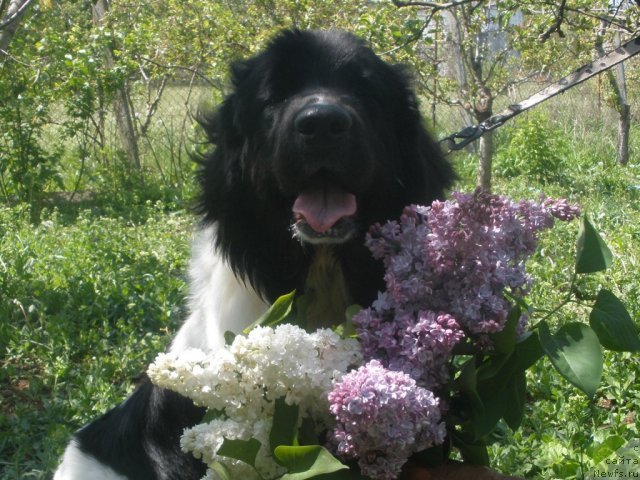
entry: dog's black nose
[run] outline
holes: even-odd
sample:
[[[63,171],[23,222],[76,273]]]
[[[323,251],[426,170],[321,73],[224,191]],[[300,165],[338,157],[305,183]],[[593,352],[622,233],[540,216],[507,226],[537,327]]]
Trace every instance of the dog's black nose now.
[[[352,120],[349,114],[345,109],[338,105],[325,103],[316,103],[305,107],[295,116],[294,123],[296,131],[309,140],[330,140],[342,136],[350,130],[352,124]]]

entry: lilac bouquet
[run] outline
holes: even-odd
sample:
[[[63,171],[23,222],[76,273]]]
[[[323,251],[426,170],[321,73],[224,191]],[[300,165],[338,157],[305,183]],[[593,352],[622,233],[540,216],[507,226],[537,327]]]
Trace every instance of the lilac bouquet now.
[[[212,410],[213,416],[185,433],[182,446],[205,460],[210,467],[206,479],[255,478],[308,479],[312,478],[393,480],[399,477],[407,461],[432,467],[447,458],[452,447],[469,463],[488,464],[486,439],[500,421],[517,430],[524,412],[525,371],[545,353],[559,373],[590,397],[594,396],[602,371],[602,347],[622,351],[639,351],[640,343],[632,321],[621,302],[608,290],[599,291],[587,325],[573,321],[552,334],[544,317],[526,331],[530,312],[523,300],[531,288],[532,278],[526,273],[526,262],[536,251],[539,233],[551,227],[555,220],[569,221],[579,216],[579,209],[565,200],[516,201],[479,191],[470,194],[454,193],[450,200],[433,202],[431,206],[408,206],[398,220],[372,226],[365,242],[375,258],[384,262],[386,288],[371,305],[352,316],[355,338],[342,339],[329,330],[307,333],[286,323],[295,301],[292,294],[278,300],[277,318],[267,314],[264,325],[284,324],[274,329],[258,326],[245,337],[239,336],[215,358],[171,358],[161,355],[149,373],[156,383],[177,390]],[[587,218],[583,215],[577,245],[576,265],[565,304],[570,302],[576,276],[608,269],[612,255]]]
[[[228,345],[212,354],[194,348],[177,354],[160,354],[147,372],[154,383],[189,397],[197,404],[208,408],[211,413],[201,424],[185,430],[181,440],[182,449],[203,460],[210,468],[206,478],[225,478],[221,472],[228,472],[230,478],[242,478],[256,480],[263,478],[278,478],[287,471],[273,452],[276,445],[272,445],[274,417],[284,416],[289,424],[284,430],[295,430],[304,417],[314,434],[331,427],[328,396],[334,380],[338,379],[351,367],[362,364],[360,349],[355,339],[343,339],[330,329],[321,329],[309,334],[296,325],[282,324],[274,328],[256,325],[246,336],[239,335]],[[252,451],[250,463],[247,458],[246,450]]]

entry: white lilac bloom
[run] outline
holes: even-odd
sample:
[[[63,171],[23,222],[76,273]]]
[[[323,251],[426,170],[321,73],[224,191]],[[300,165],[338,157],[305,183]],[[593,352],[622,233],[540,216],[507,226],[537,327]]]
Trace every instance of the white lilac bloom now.
[[[273,328],[257,326],[246,336],[236,336],[232,344],[210,355],[198,350],[189,350],[178,354],[160,354],[147,372],[155,385],[175,391],[192,399],[196,404],[220,413],[220,417],[208,423],[198,425],[186,431],[182,439],[182,448],[211,465],[215,462],[223,462],[233,473],[235,478],[252,478],[251,468],[244,464],[215,454],[225,438],[244,440],[254,438],[262,444],[255,466],[264,478],[272,478],[283,471],[271,457],[268,441],[276,400],[283,397],[286,403],[299,405],[301,414],[310,415],[322,429],[328,428],[331,418],[327,396],[335,381],[352,367],[361,364],[360,348],[356,340],[342,338],[330,329],[321,329],[310,334],[295,325],[284,324]],[[210,471],[207,478],[216,478],[214,472]]]
[[[256,439],[263,445],[268,445],[269,428],[272,422],[264,420],[257,421],[251,424],[228,419],[216,419],[208,423],[200,424],[185,430],[180,442],[181,447],[183,451],[192,453],[195,457],[200,459],[206,464],[210,466],[217,462],[223,463],[234,476],[234,478],[242,478],[246,480],[258,480],[262,477],[273,478],[284,473],[284,469],[276,464],[268,454],[268,448],[261,447],[256,460],[256,469],[241,461],[218,456],[216,452],[222,446],[224,439],[243,440]],[[218,478],[214,471],[210,470],[205,479],[217,480]],[[260,472],[260,477],[256,471]]]
[[[375,359],[364,366],[343,376],[335,385],[329,396],[330,409],[336,420],[336,424],[330,439],[340,457],[357,458],[361,473],[375,480],[392,480],[397,478],[403,465],[412,454],[443,442],[446,434],[445,425],[441,420],[439,401],[432,392],[421,387],[407,374],[386,369]]]

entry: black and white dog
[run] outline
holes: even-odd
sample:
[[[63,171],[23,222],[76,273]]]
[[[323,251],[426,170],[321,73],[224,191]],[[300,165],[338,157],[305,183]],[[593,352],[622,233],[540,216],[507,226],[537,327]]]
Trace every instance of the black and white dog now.
[[[405,68],[385,63],[353,35],[338,31],[286,31],[277,36],[260,55],[232,65],[233,91],[215,112],[201,119],[215,150],[202,158],[200,211],[204,222],[196,236],[191,264],[190,314],[171,345],[173,353],[194,347],[210,351],[221,347],[225,330],[237,332],[255,320],[275,298],[296,289],[312,299],[305,318],[314,326],[338,324],[343,320],[345,307],[354,303],[369,305],[383,285],[382,268],[364,247],[364,235],[371,224],[398,217],[404,206],[414,203],[425,204],[441,196],[454,179],[454,172],[424,128]],[[54,480],[186,480],[202,478],[206,466],[191,456],[180,451],[179,438],[184,428],[200,422],[204,411],[182,397],[145,382],[125,402],[73,435]]]

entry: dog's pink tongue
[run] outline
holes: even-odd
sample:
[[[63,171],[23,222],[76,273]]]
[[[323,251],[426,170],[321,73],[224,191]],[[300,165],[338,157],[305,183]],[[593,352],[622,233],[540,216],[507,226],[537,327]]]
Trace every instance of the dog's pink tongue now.
[[[357,208],[355,195],[342,190],[334,186],[325,186],[325,188],[320,188],[308,190],[300,193],[294,202],[293,209],[294,213],[303,216],[312,229],[319,233],[323,233],[329,229],[339,220],[344,217],[352,215],[356,213]]]

